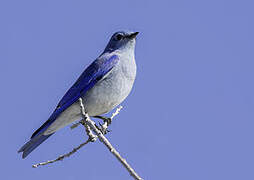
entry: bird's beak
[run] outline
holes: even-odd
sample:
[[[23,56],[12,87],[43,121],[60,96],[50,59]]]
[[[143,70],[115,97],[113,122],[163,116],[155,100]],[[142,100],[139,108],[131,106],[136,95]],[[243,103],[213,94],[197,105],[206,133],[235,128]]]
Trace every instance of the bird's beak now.
[[[128,36],[130,39],[134,39],[139,33],[140,32],[135,32],[133,33]]]

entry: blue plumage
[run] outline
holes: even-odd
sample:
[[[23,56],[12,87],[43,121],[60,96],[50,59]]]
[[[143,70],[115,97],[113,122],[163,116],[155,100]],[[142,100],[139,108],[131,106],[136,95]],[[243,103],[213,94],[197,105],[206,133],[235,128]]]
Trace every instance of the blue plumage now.
[[[18,152],[23,152],[22,157],[23,158],[27,157],[27,155],[28,155],[37,147],[48,138],[55,133],[51,133],[53,134],[46,135],[42,135],[42,134],[39,136],[37,136],[33,138],[23,146],[22,147]]]
[[[20,148],[19,152],[23,152],[22,158],[24,158],[34,150],[38,146],[55,132],[59,129],[80,118],[80,108],[77,102],[80,97],[86,100],[86,111],[90,116],[100,115],[111,110],[125,99],[131,91],[136,75],[136,66],[134,56],[135,38],[138,33],[126,32],[121,31],[114,34],[111,38],[103,53],[91,64],[88,66],[78,79],[62,98],[54,111],[47,121],[38,129],[32,134],[30,141]]]
[[[57,107],[53,113],[50,117],[40,128],[35,131],[31,137],[31,140],[22,147],[19,151],[19,152],[23,152],[23,158],[24,158],[51,135],[53,135],[52,134],[44,136],[43,133],[56,119],[61,113],[75,102],[90,89],[110,71],[118,61],[119,60],[118,56],[114,55],[109,58],[99,58],[97,59],[85,70],[74,84],[67,92],[63,97],[59,103]]]

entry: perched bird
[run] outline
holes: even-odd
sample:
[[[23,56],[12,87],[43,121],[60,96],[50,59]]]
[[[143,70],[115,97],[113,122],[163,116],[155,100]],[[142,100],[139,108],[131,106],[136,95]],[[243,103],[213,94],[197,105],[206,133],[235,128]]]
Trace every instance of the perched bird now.
[[[108,112],[121,103],[129,94],[133,86],[136,75],[136,66],[134,54],[137,32],[121,31],[114,33],[102,54],[93,62],[88,66],[73,85],[66,93],[60,101],[54,111],[46,122],[32,134],[31,139],[17,152],[23,152],[22,158],[27,157],[32,151],[48,138],[61,128],[77,120],[81,119],[80,107],[78,99],[81,97],[84,103],[85,109],[89,116],[97,116]]]

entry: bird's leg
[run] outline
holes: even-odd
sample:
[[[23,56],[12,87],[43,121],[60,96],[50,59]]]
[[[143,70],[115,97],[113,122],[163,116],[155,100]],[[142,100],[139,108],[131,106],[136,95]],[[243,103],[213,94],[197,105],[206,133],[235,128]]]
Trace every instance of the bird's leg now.
[[[102,124],[99,123],[100,127],[99,126],[95,126],[104,134],[105,134],[111,131],[108,130],[108,126],[112,123],[112,119],[117,115],[118,115],[120,111],[123,107],[121,106],[119,106],[116,110],[111,116],[112,117],[98,116],[92,116],[99,119],[102,119],[104,123]]]
[[[107,129],[108,127],[111,123],[112,122],[112,118],[110,118],[102,116],[92,116],[99,119],[102,119],[104,123],[102,124],[99,123],[100,127],[99,128],[96,124],[96,127],[104,134],[108,134],[106,133],[111,132]]]
[[[107,123],[107,125],[110,125],[112,122],[112,118],[103,116],[92,116],[99,119],[101,119],[105,122],[103,123]]]

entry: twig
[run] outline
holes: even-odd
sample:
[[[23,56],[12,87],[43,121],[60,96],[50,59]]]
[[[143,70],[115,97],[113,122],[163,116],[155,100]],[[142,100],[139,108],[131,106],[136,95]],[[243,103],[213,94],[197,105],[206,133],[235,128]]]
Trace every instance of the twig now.
[[[112,113],[111,117],[108,119],[111,119],[111,122],[113,118],[120,113],[120,111],[123,107],[124,106],[119,106],[114,113]],[[81,124],[82,124],[81,121],[83,120],[80,121],[76,123],[72,124],[70,128],[73,129],[77,127]],[[104,121],[104,124],[102,125],[101,126],[102,129],[107,129],[107,128],[109,124],[108,125],[107,121]],[[99,117],[98,115],[97,117]]]
[[[37,168],[37,167],[45,165],[59,161],[63,160],[65,158],[70,156],[80,149],[81,148],[90,142],[92,142],[92,141],[89,136],[88,140],[81,144],[77,147],[75,148],[70,152],[60,156],[57,158],[53,160],[51,160],[44,162],[39,163],[32,166],[33,168]]]
[[[120,113],[120,111],[123,107],[124,106],[119,106],[114,113],[112,113],[111,117],[106,120],[103,121],[105,122],[101,125],[100,129],[104,135],[105,134],[108,132],[109,132],[108,127],[111,123],[114,117]]]
[[[83,119],[79,122],[85,127],[86,133],[88,136],[91,142],[95,142],[97,140],[97,136],[93,134],[93,133],[90,127],[86,124],[84,120]]]
[[[103,134],[96,126],[95,122],[91,120],[87,113],[85,111],[84,104],[83,106],[82,98],[79,98],[80,106],[83,118],[85,122],[93,131],[98,137],[99,139],[109,150],[121,163],[127,170],[134,179],[138,180],[142,180],[142,179],[134,170],[127,162],[124,158],[121,157],[121,156],[111,144]]]
[[[75,122],[77,123],[72,124],[70,128],[71,130],[77,127],[81,124],[80,120],[79,122]]]
[[[77,147],[75,148],[70,152],[60,156],[57,158],[56,159],[43,162],[34,165],[31,167],[35,168],[59,161],[61,161],[65,158],[71,156],[73,154],[85,145],[89,143],[90,142],[95,142],[97,140],[97,136],[93,134],[90,127],[85,123],[84,118],[77,123],[73,124],[71,127],[71,129],[73,129],[80,125],[80,124],[84,126],[86,131],[86,133],[88,136],[89,137],[88,140],[81,144]],[[114,113],[113,112],[110,118],[111,120],[118,114],[123,107],[121,105],[120,107],[118,107]],[[109,124],[105,121],[103,125],[101,125],[101,130],[106,133]]]
[[[86,133],[88,136],[88,137],[87,141],[86,141],[78,146],[78,147],[75,148],[70,152],[60,156],[57,158],[53,160],[51,160],[44,162],[39,163],[32,166],[34,168],[52,163],[63,160],[65,158],[70,156],[76,152],[85,145],[89,143],[90,142],[95,142],[97,138],[97,136],[92,133],[94,132],[92,132],[90,127],[86,124],[84,120],[82,119],[79,123],[83,125],[85,127]]]
[[[87,135],[89,137],[87,141],[81,144],[70,152],[66,154],[59,156],[57,159],[44,162],[33,165],[32,167],[36,168],[40,166],[46,165],[52,163],[62,160],[65,158],[70,156],[76,152],[85,145],[89,143],[89,142],[93,142],[96,141],[97,137],[121,163],[127,170],[134,179],[138,180],[142,180],[142,179],[127,162],[116,150],[107,139],[103,134],[106,134],[108,126],[110,125],[112,119],[119,113],[122,108],[122,106],[121,106],[112,114],[111,118],[107,118],[110,120],[105,120],[103,126],[102,124],[100,128],[98,128],[94,121],[92,121],[86,112],[81,98],[79,98],[80,106],[81,110],[82,120],[78,123],[74,124],[73,127],[74,128],[81,124],[85,127]],[[92,134],[94,132],[96,135]]]
[[[124,106],[119,106],[116,110],[112,115],[110,118],[112,119],[117,115],[118,115],[123,107]]]
[[[97,136],[93,134],[90,127],[85,123],[84,118],[77,123],[73,124],[71,127],[71,129],[73,129],[80,125],[80,124],[84,126],[86,131],[86,133],[88,136],[89,137],[88,140],[81,144],[77,147],[75,148],[70,152],[60,156],[57,158],[56,159],[43,162],[33,165],[31,166],[34,168],[38,168],[36,167],[42,166],[59,161],[63,160],[65,158],[70,156],[76,152],[78,150],[90,142],[95,142],[97,140]],[[110,116],[111,121],[120,111],[123,107],[121,105],[120,107],[118,107],[114,113],[113,112],[111,118]],[[107,132],[107,129],[109,124],[105,121],[103,125],[102,124],[100,129],[105,132]]]

